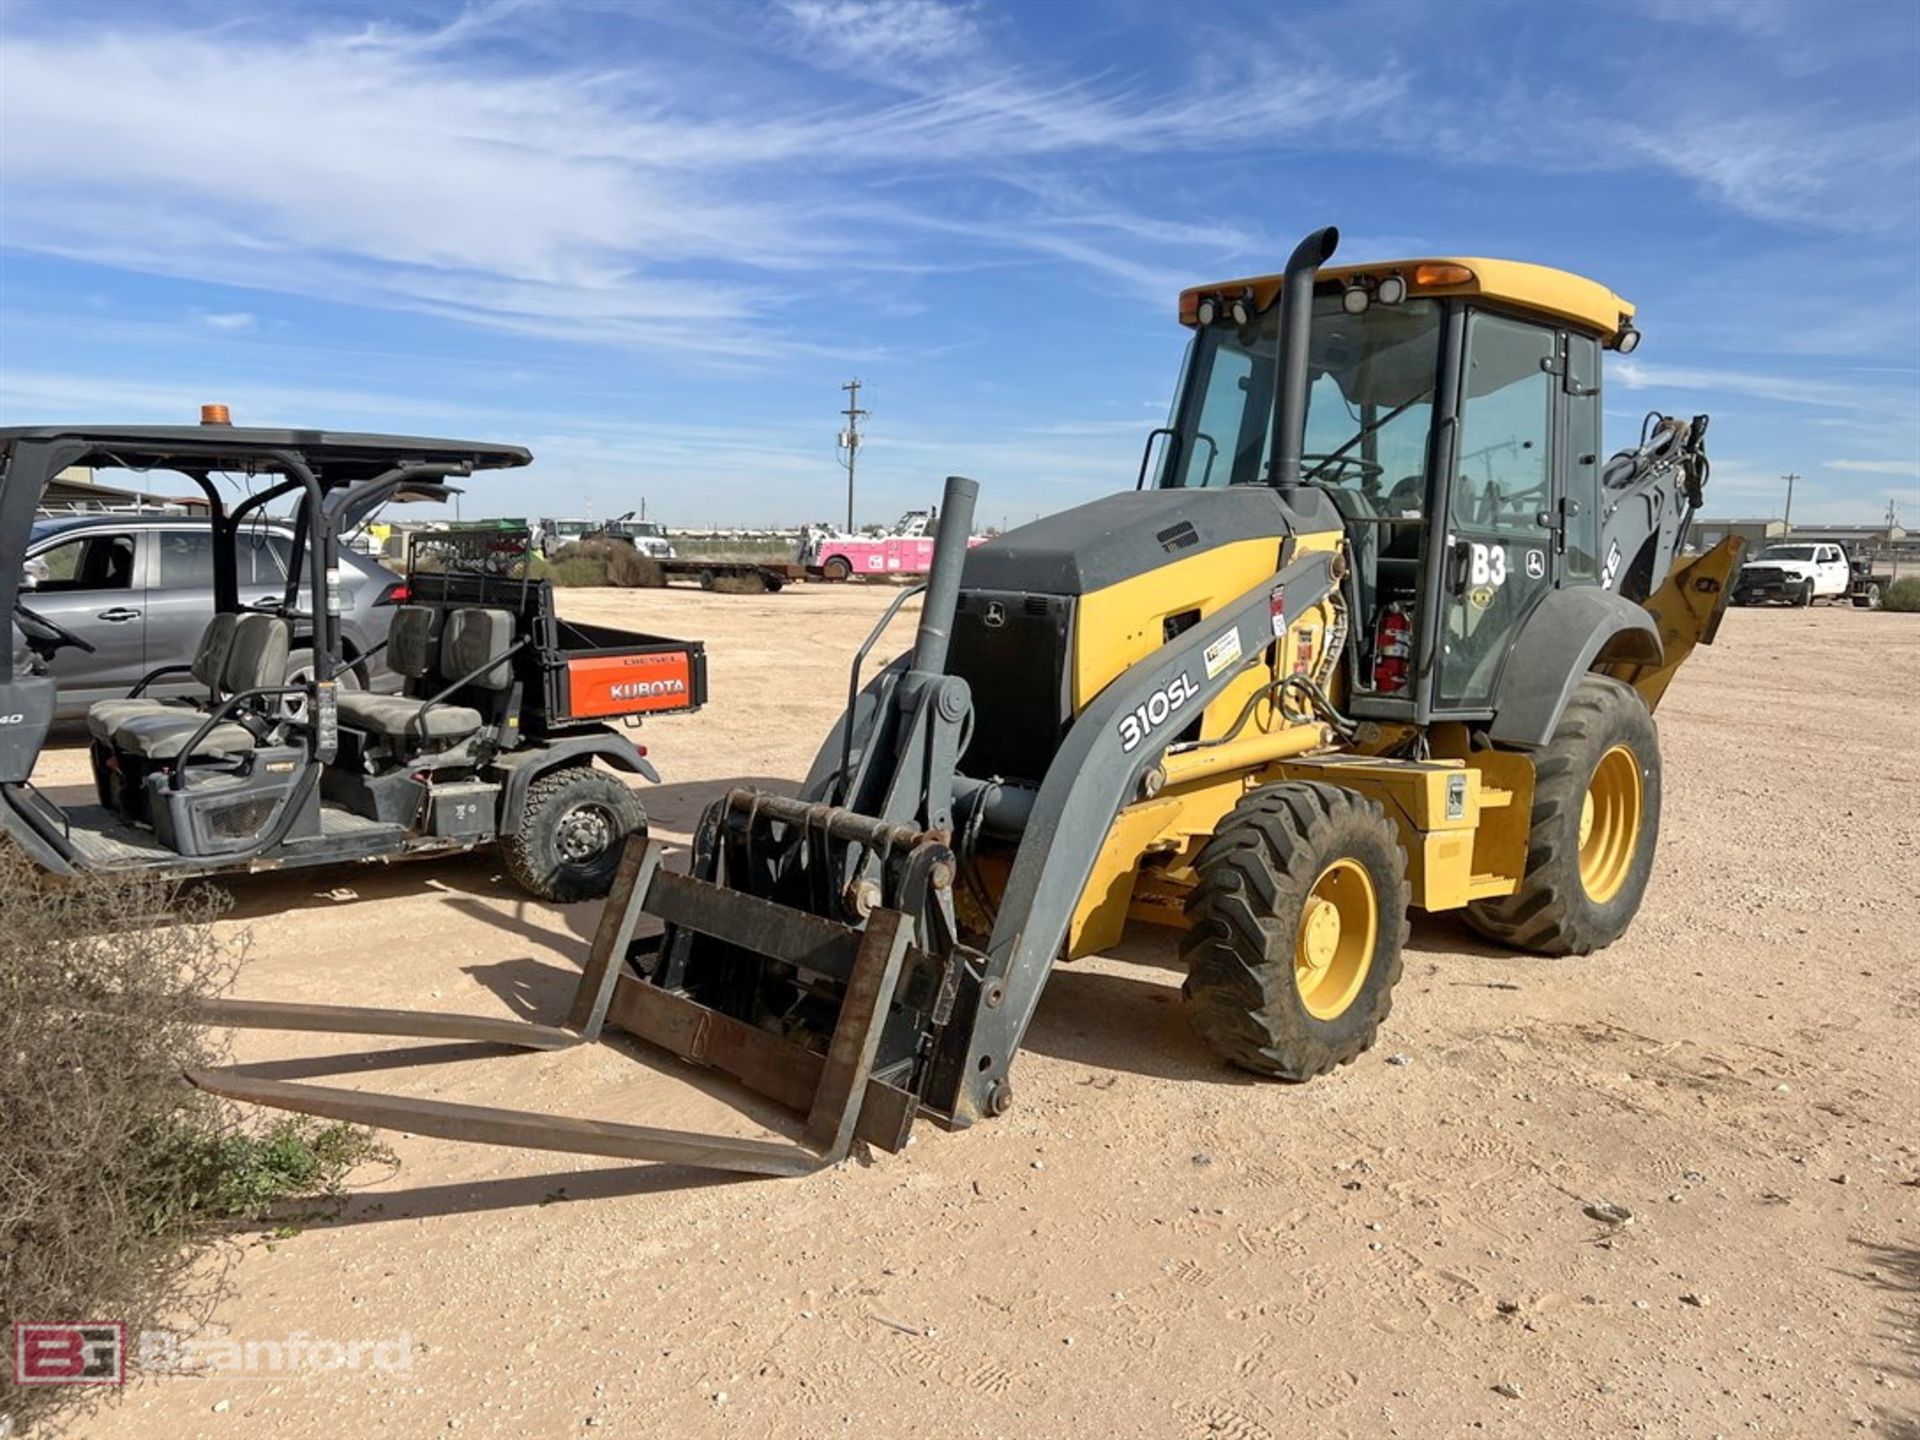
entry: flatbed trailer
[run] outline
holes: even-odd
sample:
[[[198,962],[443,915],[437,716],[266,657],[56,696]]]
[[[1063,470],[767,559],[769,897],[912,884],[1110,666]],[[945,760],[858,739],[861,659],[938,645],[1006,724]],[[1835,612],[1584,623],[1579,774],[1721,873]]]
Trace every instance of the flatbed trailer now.
[[[695,581],[704,589],[712,590],[717,579],[728,577],[758,579],[766,592],[777,592],[787,584],[822,578],[820,570],[792,562],[693,557],[656,560],[669,584],[679,579]]]

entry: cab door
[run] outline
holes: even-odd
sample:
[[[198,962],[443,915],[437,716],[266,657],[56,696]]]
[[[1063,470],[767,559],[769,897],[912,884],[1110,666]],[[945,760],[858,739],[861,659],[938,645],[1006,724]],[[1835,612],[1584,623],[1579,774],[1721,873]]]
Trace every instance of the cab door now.
[[[1558,478],[1566,436],[1561,391],[1566,370],[1564,338],[1557,329],[1481,310],[1468,312],[1457,405],[1457,434],[1443,512],[1444,540],[1432,708],[1435,713],[1482,711],[1490,705],[1506,651],[1524,619],[1557,582],[1565,563],[1561,551],[1568,494]]]

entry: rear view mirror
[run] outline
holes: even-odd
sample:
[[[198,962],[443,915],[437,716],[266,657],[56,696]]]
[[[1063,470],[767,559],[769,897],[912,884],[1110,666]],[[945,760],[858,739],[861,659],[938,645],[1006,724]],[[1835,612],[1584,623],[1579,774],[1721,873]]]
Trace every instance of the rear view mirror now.
[[[37,558],[29,558],[24,562],[20,587],[23,591],[37,590],[41,584],[51,578],[50,568],[44,560]]]

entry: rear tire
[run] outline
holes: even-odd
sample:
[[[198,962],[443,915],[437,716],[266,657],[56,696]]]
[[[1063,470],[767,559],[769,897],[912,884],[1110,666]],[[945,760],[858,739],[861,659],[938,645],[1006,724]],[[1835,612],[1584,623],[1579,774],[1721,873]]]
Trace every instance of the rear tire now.
[[[604,898],[610,889],[627,835],[646,832],[646,814],[632,788],[612,776],[584,765],[567,765],[536,778],[529,786],[521,819],[514,831],[502,837],[501,847],[509,873],[522,888],[537,898],[562,903]]]
[[[1252,791],[1227,815],[1194,864],[1199,880],[1186,906],[1190,925],[1180,948],[1189,972],[1183,990],[1190,1022],[1213,1049],[1236,1066],[1261,1074],[1302,1082],[1350,1062],[1374,1043],[1401,971],[1409,905],[1404,858],[1396,829],[1377,804],[1329,784],[1290,782]]]
[[[1468,923],[1485,936],[1515,948],[1549,956],[1584,955],[1609,944],[1625,932],[1640,907],[1656,852],[1661,808],[1661,765],[1656,727],[1637,691],[1617,680],[1591,674],[1581,681],[1546,749],[1538,756],[1526,872],[1514,895],[1471,903],[1463,913]]]
[[[1876,610],[1882,608],[1883,598],[1881,587],[1876,583],[1870,583],[1863,592],[1853,597],[1853,603],[1856,608]]]

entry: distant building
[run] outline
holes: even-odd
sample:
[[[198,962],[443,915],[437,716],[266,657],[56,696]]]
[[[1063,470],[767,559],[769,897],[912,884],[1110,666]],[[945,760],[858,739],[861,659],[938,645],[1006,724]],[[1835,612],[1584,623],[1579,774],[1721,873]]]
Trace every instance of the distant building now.
[[[73,512],[99,510],[157,510],[196,513],[206,513],[208,505],[204,495],[170,497],[97,483],[95,469],[75,465],[63,470],[48,483],[40,503],[42,511]]]

